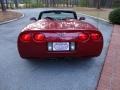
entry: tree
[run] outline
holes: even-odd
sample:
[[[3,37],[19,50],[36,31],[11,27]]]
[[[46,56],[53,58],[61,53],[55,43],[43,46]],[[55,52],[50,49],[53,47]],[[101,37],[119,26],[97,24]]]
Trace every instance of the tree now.
[[[8,0],[5,0],[6,6],[7,10],[8,8]]]
[[[17,9],[18,7],[18,0],[14,0],[15,6]]]
[[[0,0],[1,8],[4,13],[6,11],[6,7],[4,3],[4,0]]]
[[[101,8],[100,5],[101,0],[97,0],[97,9],[100,9]]]

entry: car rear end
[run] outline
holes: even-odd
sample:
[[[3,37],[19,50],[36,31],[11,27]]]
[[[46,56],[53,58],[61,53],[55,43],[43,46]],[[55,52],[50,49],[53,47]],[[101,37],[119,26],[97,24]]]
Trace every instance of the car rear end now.
[[[101,53],[103,46],[103,37],[101,33],[97,30],[27,30],[29,31],[25,31],[21,32],[18,38],[18,50],[21,57],[26,58],[45,58],[62,57],[92,57],[99,56]]]

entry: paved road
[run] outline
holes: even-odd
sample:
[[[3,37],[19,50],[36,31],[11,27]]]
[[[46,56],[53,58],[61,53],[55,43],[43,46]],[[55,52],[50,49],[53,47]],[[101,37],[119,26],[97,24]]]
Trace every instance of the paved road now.
[[[95,25],[98,26],[103,34],[104,38],[104,48],[102,54],[98,57],[88,59],[72,60],[56,60],[36,61],[31,61],[25,60],[21,58],[20,57],[17,50],[17,37],[20,31],[23,27],[29,23],[30,23],[29,18],[33,16],[38,16],[38,13],[42,10],[40,9],[25,9],[19,11],[25,14],[25,17],[17,21],[1,25],[0,26],[0,90],[95,90],[100,74],[105,57],[107,52],[111,34],[112,32],[112,26],[106,23],[99,21],[99,24],[97,24],[97,21],[93,19],[87,17],[86,20]]]

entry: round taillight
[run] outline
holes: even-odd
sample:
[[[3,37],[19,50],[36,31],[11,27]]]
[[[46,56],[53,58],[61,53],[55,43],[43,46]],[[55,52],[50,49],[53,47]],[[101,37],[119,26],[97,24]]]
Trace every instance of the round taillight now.
[[[91,35],[91,39],[94,40],[99,40],[100,38],[100,34],[96,33],[92,33]]]
[[[34,40],[37,41],[43,41],[45,38],[44,34],[35,34],[34,36]]]
[[[27,33],[26,34],[22,34],[20,37],[23,42],[27,42],[31,41],[31,34]]]
[[[79,34],[79,41],[87,41],[89,39],[89,35],[84,33],[80,33],[82,34]]]

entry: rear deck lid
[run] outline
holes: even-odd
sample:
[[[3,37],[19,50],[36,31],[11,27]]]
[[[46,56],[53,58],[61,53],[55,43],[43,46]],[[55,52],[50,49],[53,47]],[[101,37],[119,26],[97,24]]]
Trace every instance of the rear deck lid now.
[[[30,24],[23,29],[23,31],[26,30],[96,30],[96,28],[92,25],[86,22],[77,20],[75,19],[61,20],[53,20],[43,19],[41,20],[40,20],[31,24]]]

